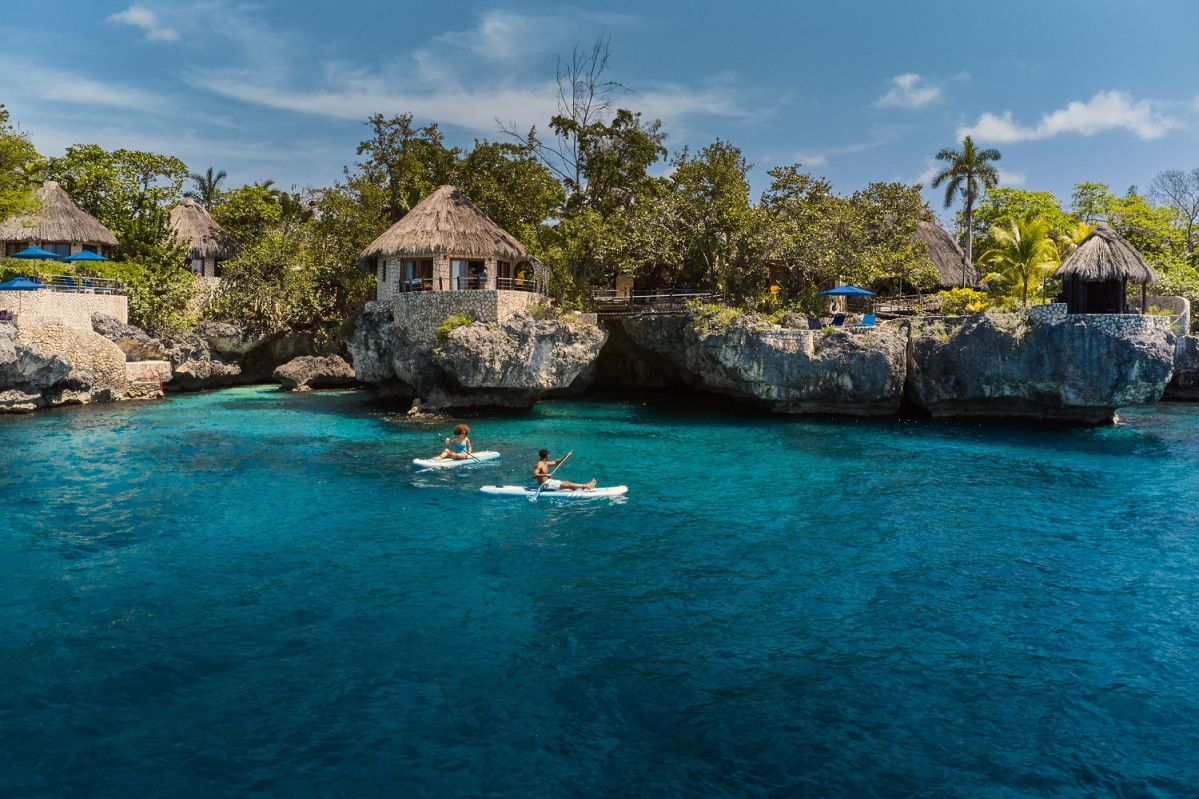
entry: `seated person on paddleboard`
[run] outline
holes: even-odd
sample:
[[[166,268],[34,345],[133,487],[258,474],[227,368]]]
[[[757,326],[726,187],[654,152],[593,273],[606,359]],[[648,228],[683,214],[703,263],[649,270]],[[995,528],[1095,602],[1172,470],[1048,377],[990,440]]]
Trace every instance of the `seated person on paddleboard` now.
[[[454,429],[454,437],[445,439],[447,447],[440,455],[436,456],[433,460],[443,460],[447,459],[462,460],[470,458],[472,454],[471,442],[468,437],[469,427],[464,424],[459,424]]]
[[[543,491],[570,490],[585,490],[594,488],[596,484],[595,478],[585,484],[581,484],[563,480],[555,479],[550,476],[550,467],[557,467],[572,455],[573,451],[569,452],[561,458],[553,461],[549,460],[549,451],[543,448],[539,452],[539,460],[534,469],[532,475],[539,485],[544,485]]]

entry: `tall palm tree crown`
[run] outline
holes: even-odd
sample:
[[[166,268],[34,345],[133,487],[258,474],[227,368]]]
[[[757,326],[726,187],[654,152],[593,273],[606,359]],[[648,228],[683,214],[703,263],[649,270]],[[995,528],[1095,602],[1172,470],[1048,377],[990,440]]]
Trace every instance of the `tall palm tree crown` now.
[[[195,185],[195,191],[184,192],[184,196],[194,199],[201,203],[206,209],[211,210],[215,201],[220,193],[220,184],[227,176],[226,171],[222,170],[216,172],[213,167],[209,167],[205,174],[192,173],[188,175]]]
[[[946,183],[945,207],[949,208],[959,193],[965,201],[966,246],[965,251],[967,262],[972,264],[972,215],[973,207],[983,189],[995,188],[999,181],[999,174],[993,163],[1001,158],[1000,152],[994,148],[980,149],[975,146],[971,136],[967,135],[962,142],[962,149],[958,151],[948,148],[943,149],[935,156],[937,160],[946,162],[947,166],[934,176],[931,184],[934,189]]]
[[[1021,304],[1027,305],[1029,283],[1033,278],[1059,263],[1057,242],[1051,237],[1047,220],[1029,215],[1022,219],[1012,219],[1007,227],[994,226],[991,230],[991,236],[995,246],[981,257],[982,261],[996,266],[1000,271],[983,279],[990,283],[996,283],[1006,279],[1012,279],[1021,283]]]

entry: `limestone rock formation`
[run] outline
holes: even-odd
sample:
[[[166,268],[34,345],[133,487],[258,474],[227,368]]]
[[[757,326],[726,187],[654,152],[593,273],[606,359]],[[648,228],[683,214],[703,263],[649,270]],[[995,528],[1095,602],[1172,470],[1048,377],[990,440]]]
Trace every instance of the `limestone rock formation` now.
[[[700,315],[692,316],[637,316],[613,321],[626,348],[623,365],[600,364],[601,379],[616,380],[621,370],[631,370],[634,381],[652,375],[665,386],[676,380],[699,390],[726,395],[782,413],[825,413],[870,416],[895,413],[901,403],[906,372],[906,329],[890,325],[856,329],[840,328],[829,333],[767,325],[756,317],[742,316],[723,323]]]
[[[607,338],[604,329],[587,321],[540,320],[521,312],[500,323],[477,323],[457,328],[441,341],[412,341],[397,331],[387,306],[367,307],[349,343],[358,380],[390,388],[393,392],[423,398],[426,410],[454,407],[530,407],[547,394],[572,387],[593,361]]]
[[[161,396],[161,382],[171,379],[169,369],[160,369],[153,383],[131,379],[125,354],[118,345],[94,332],[66,326],[58,322],[44,322],[40,324],[0,325],[0,412],[24,412],[43,407]]]
[[[204,321],[187,333],[168,338],[165,343],[165,354],[172,364],[177,379],[172,385],[183,390],[196,390],[252,383],[270,380],[276,368],[298,357],[315,355],[319,352],[314,338],[310,333],[283,328],[243,327],[224,322]]]
[[[304,391],[314,388],[346,386],[355,384],[355,373],[353,367],[340,357],[335,355],[327,356],[301,356],[275,369],[272,376],[281,383],[282,389]]]
[[[241,366],[236,360],[223,357],[212,349],[208,341],[192,332],[168,338],[166,356],[171,363],[174,375],[173,386],[183,390],[195,390],[227,386],[249,381],[241,380]]]
[[[1126,322],[1127,317],[1069,317],[1043,322],[1014,315],[978,315],[916,324],[912,335],[908,390],[912,400],[936,416],[1019,418],[1097,424],[1111,421],[1118,407],[1157,401],[1170,378],[1175,354],[1174,336],[1165,325],[1157,325],[1152,317]]]
[[[131,362],[161,360],[165,357],[162,342],[149,336],[146,332],[134,326],[122,323],[114,317],[100,313],[92,313],[92,331],[115,343],[124,353],[127,361]]]
[[[1191,336],[1179,336],[1176,341],[1173,374],[1164,392],[1163,399],[1172,400],[1199,401],[1199,337]]]

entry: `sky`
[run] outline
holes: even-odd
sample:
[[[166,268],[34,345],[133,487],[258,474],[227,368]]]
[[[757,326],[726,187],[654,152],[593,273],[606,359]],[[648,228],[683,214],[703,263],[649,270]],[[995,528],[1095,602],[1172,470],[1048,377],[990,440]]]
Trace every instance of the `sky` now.
[[[1074,183],[1097,180],[1121,195],[1133,184],[1144,191],[1161,170],[1199,168],[1199,4],[1192,0],[959,2],[708,2],[483,2],[427,3],[374,0],[192,0],[185,2],[82,0],[9,0],[0,21],[0,100],[43,155],[59,155],[73,142],[151,151],[181,157],[193,172],[227,170],[229,187],[272,178],[281,188],[328,187],[353,163],[370,115],[412,113],[419,124],[438,122],[449,144],[470,147],[475,139],[504,140],[496,121],[544,130],[556,109],[555,65],[603,35],[611,43],[607,76],[627,88],[616,103],[662,121],[670,150],[701,148],[719,138],[740,147],[750,164],[754,199],[769,185],[768,168],[799,163],[846,195],[875,181],[930,182],[941,148],[959,148],[963,135],[1000,150],[1002,185],[1053,192],[1067,206]],[[926,188],[925,196],[943,222],[951,220],[942,192]]]

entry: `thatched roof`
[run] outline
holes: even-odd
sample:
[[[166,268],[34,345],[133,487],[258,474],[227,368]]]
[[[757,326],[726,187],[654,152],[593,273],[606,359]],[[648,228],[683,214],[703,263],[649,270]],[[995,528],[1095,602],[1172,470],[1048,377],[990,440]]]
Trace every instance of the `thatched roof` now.
[[[978,288],[980,284],[980,275],[976,267],[967,263],[965,253],[954,237],[935,222],[920,221],[913,237],[927,244],[930,258],[940,274],[940,285],[950,287]]]
[[[359,264],[369,269],[371,260],[378,256],[402,255],[416,257],[449,256],[484,259],[493,257],[503,261],[518,262],[530,260],[531,255],[519,241],[497,225],[455,187],[446,185],[439,188],[424,198],[400,220],[371,243],[360,255]]]
[[[14,242],[98,244],[113,247],[119,246],[116,237],[96,219],[78,207],[56,181],[46,181],[36,193],[42,208],[32,213],[7,219],[0,223],[0,241]]]
[[[1062,278],[1076,276],[1085,282],[1099,282],[1125,279],[1134,283],[1150,284],[1157,281],[1156,273],[1139,252],[1134,248],[1113,229],[1106,225],[1100,225],[1085,238],[1075,251],[1069,254],[1051,275],[1055,278]]]
[[[221,259],[232,257],[233,249],[226,233],[211,217],[204,207],[192,199],[186,197],[170,211],[170,226],[179,241],[189,247],[189,258],[194,259],[216,258]]]

